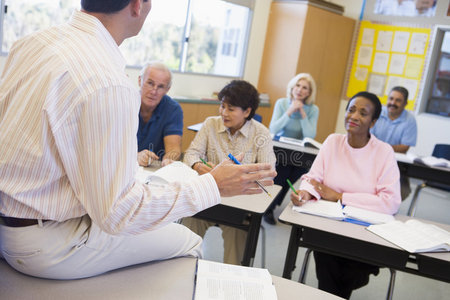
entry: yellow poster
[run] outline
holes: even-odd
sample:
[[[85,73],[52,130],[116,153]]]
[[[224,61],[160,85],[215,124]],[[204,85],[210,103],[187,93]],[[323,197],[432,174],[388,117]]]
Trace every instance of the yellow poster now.
[[[361,91],[368,91],[377,94],[383,104],[385,104],[387,99],[387,95],[392,87],[399,85],[408,89],[409,95],[408,104],[406,108],[410,110],[414,109],[415,102],[419,88],[430,38],[431,28],[413,28],[390,25],[376,24],[369,21],[361,21],[360,28],[346,94],[348,98]]]

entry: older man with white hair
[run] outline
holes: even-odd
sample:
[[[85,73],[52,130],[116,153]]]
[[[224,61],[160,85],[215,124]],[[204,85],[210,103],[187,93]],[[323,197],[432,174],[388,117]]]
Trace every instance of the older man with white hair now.
[[[146,166],[150,164],[152,160],[158,160],[160,157],[164,166],[172,161],[179,159],[181,152],[181,141],[183,129],[183,113],[179,104],[167,95],[172,83],[172,73],[165,64],[158,62],[150,62],[143,67],[138,80],[141,88],[141,104],[139,116],[139,127],[137,135],[138,145],[138,161],[141,166]]]

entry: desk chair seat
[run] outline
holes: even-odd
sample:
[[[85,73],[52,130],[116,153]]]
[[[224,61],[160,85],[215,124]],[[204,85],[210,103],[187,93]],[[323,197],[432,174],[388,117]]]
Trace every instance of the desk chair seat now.
[[[425,181],[416,187],[410,206],[407,213],[408,216],[414,216],[416,211],[417,201],[420,193],[424,188],[429,187],[448,192],[450,192],[450,184],[445,184],[429,181]],[[436,144],[433,151],[432,156],[439,158],[443,158],[449,160],[450,160],[450,144]]]

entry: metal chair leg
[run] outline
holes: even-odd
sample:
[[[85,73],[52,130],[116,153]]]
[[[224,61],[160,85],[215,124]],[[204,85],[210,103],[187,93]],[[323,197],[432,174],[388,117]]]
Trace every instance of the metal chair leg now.
[[[311,252],[312,252],[312,250],[308,248],[305,253],[304,259],[302,265],[298,282],[304,284],[305,282],[307,269]]]
[[[265,251],[266,243],[266,236],[265,229],[263,225],[260,226],[261,238],[261,262],[262,268],[265,268],[265,261],[266,255],[265,256],[266,249]]]
[[[415,213],[417,202],[418,197],[421,190],[427,186],[425,182],[420,185],[416,187],[414,194],[409,207],[407,214],[409,216],[414,216],[415,214]]]
[[[387,298],[385,299],[390,300],[391,300],[393,296],[393,294],[395,282],[396,271],[395,270],[390,268],[390,281],[388,289]]]

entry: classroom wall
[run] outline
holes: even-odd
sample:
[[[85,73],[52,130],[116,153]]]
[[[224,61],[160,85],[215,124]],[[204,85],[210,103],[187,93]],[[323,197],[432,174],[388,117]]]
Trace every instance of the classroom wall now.
[[[415,147],[411,147],[409,151],[422,156],[431,155],[434,145],[439,143],[450,144],[450,118],[426,113],[420,110],[422,102],[427,100],[421,94],[417,100],[414,112],[418,127],[418,133],[417,144]],[[449,4],[449,0],[440,0],[437,4],[436,13],[440,12],[442,14],[432,18],[414,18],[414,25],[419,26],[423,25],[425,27],[432,25],[450,25],[450,17],[443,16],[442,12],[446,12]],[[403,17],[396,17],[393,20],[392,16],[378,16],[373,14],[373,7],[375,0],[367,0],[364,13],[364,19],[367,19],[385,23],[396,22],[401,22],[403,25],[411,22],[411,18]],[[345,133],[344,122],[345,108],[348,100],[344,99],[341,102],[335,129],[339,133]],[[363,0],[353,1],[358,2],[362,4]],[[421,86],[425,83],[421,81]]]

